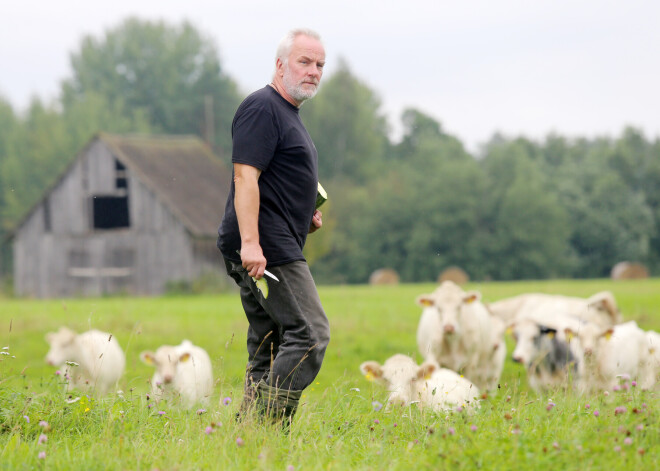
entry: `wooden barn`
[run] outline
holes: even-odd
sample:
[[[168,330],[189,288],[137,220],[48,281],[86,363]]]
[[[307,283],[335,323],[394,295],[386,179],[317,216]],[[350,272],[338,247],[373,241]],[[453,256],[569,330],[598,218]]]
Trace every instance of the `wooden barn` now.
[[[100,133],[89,142],[64,173],[31,210],[13,233],[14,281],[17,296],[44,297],[95,296],[116,293],[155,295],[163,293],[168,282],[191,281],[207,273],[226,277],[221,256],[216,246],[217,229],[222,217],[231,179],[231,172],[200,138],[189,136],[122,136]]]

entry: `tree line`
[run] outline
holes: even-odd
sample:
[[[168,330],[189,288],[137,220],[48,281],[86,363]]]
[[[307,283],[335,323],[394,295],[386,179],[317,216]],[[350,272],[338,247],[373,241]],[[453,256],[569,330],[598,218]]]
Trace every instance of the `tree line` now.
[[[394,267],[404,281],[432,281],[447,266],[460,266],[475,280],[607,277],[613,265],[624,260],[645,263],[655,275],[660,269],[660,139],[650,139],[634,128],[624,128],[619,136],[590,139],[549,135],[542,141],[494,135],[475,156],[469,153],[458,138],[445,132],[440,121],[414,108],[406,109],[400,117],[404,136],[395,143],[389,136],[389,125],[377,93],[352,73],[348,64],[342,61],[331,76],[325,77],[319,95],[302,106],[301,114],[319,152],[319,176],[331,198],[324,208],[324,229],[308,239],[306,255],[319,283],[363,283],[375,268]],[[206,137],[224,163],[230,167],[231,144],[230,127],[235,109],[246,92],[224,71],[214,42],[189,23],[171,24],[129,18],[100,37],[86,36],[71,56],[71,76],[62,83],[58,98],[49,104],[35,97],[25,112],[19,114],[6,99],[0,98],[0,234],[3,272],[10,273],[11,261],[8,234],[96,132],[194,134]]]

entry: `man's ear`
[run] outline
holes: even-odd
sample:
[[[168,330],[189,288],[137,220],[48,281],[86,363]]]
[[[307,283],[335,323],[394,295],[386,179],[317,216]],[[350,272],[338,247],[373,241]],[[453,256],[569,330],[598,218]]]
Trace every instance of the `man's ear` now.
[[[276,73],[279,77],[283,77],[284,73],[284,63],[281,58],[278,57],[276,60],[275,69],[276,69]]]

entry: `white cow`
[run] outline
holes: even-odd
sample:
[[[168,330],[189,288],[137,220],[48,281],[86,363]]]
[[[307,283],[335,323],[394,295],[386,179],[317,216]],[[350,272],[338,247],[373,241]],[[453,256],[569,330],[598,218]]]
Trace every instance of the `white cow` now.
[[[198,402],[207,403],[213,389],[213,378],[211,360],[206,351],[200,347],[194,345],[188,340],[184,340],[179,346],[164,345],[158,348],[155,353],[151,351],[145,351],[140,354],[141,359],[145,364],[156,367],[151,383],[153,396],[157,401],[167,396],[178,396],[184,407],[191,407]]]
[[[487,305],[490,312],[508,324],[519,318],[531,318],[540,323],[544,323],[558,313],[575,317],[585,321],[600,325],[604,327],[608,327],[622,322],[622,317],[613,294],[608,291],[601,291],[588,298],[584,298],[538,293],[528,293],[496,301]]]
[[[648,342],[645,332],[639,328],[634,320],[605,329],[596,325],[590,324],[583,326],[578,332],[568,328],[565,335],[575,337],[583,351],[584,357],[584,367],[580,380],[580,391],[588,392],[612,389],[621,381],[621,377],[625,376],[637,381],[640,387],[647,389],[654,384],[653,374],[650,370]]]
[[[418,349],[426,360],[461,373],[481,389],[496,391],[506,355],[506,346],[504,340],[504,325],[501,320],[491,315],[482,303],[480,293],[475,291],[466,292],[453,282],[445,280],[433,293],[419,296],[416,303],[423,308],[417,334]]]
[[[112,334],[96,330],[92,330],[79,334],[66,327],[62,327],[56,332],[47,333],[45,339],[50,345],[50,349],[45,359],[49,365],[58,366],[68,378],[67,390],[79,389],[92,391],[100,395],[106,394],[110,388],[114,387],[123,373],[125,366],[125,356],[118,342]]]
[[[388,404],[406,406],[417,401],[420,408],[430,408],[438,412],[454,410],[458,407],[463,407],[470,411],[479,407],[479,389],[469,381],[451,370],[438,367],[435,363],[425,362],[419,367],[411,357],[399,353],[389,358],[382,366],[377,361],[368,361],[361,364],[360,370],[368,379],[373,380],[382,385],[389,391]]]
[[[579,329],[582,324],[578,319],[567,316],[553,318],[552,325],[542,325],[531,319],[524,318],[514,321],[509,327],[516,342],[516,346],[512,354],[512,360],[525,366],[530,386],[536,391],[545,391],[560,388],[566,389],[578,383],[583,364],[581,350],[565,338],[564,329],[570,328]]]

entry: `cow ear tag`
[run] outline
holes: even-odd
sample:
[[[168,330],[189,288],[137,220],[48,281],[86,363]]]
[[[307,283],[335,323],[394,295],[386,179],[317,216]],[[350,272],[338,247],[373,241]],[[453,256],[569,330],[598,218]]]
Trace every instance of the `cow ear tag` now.
[[[191,357],[190,353],[185,353],[180,357],[179,361],[182,362],[187,362],[190,358]]]

